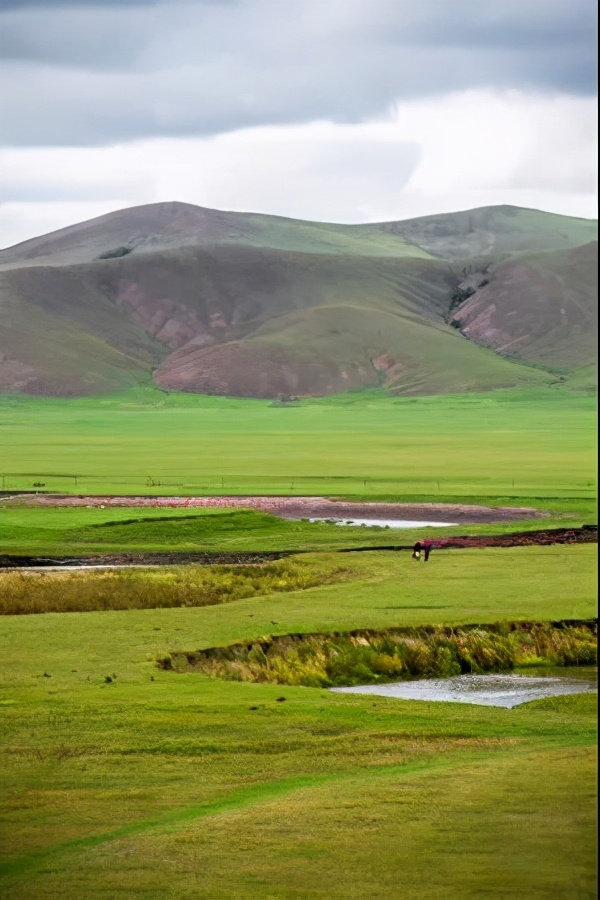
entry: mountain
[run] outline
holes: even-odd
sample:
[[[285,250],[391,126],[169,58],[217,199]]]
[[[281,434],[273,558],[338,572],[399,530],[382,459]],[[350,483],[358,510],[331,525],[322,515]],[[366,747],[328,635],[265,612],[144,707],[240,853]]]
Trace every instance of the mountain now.
[[[308,222],[255,214],[217,211],[180,203],[161,203],[118,211],[0,251],[0,389],[44,396],[99,395],[150,379],[166,390],[262,397],[318,395],[385,384],[395,393],[420,394],[549,383],[554,371],[579,371],[594,363],[597,310],[597,223],[511,207],[496,207],[398,222],[348,226]]]
[[[169,202],[146,205],[117,211],[19,244],[0,252],[0,268],[10,265],[60,265],[94,261],[104,256],[150,253],[187,246],[209,247],[226,244],[243,245],[309,253],[427,258],[430,254],[418,246],[396,235],[387,234],[381,225],[359,225],[349,226],[296,220],[274,216],[213,210],[179,202]]]

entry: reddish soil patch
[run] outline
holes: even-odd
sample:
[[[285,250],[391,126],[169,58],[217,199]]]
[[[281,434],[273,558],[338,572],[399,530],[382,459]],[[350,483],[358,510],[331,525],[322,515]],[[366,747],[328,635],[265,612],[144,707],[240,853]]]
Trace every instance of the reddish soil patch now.
[[[509,533],[501,535],[455,536],[444,538],[432,538],[428,535],[427,540],[433,550],[498,547],[541,546],[558,544],[591,543],[597,543],[597,525],[585,525],[581,527],[569,529],[561,528]],[[350,548],[338,552],[363,552],[369,550],[391,550],[412,549],[412,545],[405,544],[392,546],[379,547]]]
[[[545,517],[549,514],[534,508],[518,507],[491,507],[463,504],[427,503],[418,504],[384,503],[337,501],[319,497],[212,496],[208,497],[87,496],[45,495],[30,496],[18,498],[29,505],[95,507],[158,508],[242,508],[259,510],[286,518],[363,518],[425,520],[433,522],[453,521],[459,523],[488,523]]]
[[[551,529],[529,532],[518,532],[504,535],[482,536],[467,536],[443,538],[439,540],[432,541],[432,546],[441,549],[492,547],[510,547],[535,545],[539,546],[557,544],[580,543],[597,543],[597,525],[585,525],[580,528],[570,529]]]

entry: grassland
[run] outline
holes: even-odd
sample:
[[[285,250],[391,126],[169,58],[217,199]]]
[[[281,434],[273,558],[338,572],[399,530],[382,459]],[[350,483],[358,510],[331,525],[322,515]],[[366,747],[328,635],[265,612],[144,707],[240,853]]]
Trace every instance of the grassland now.
[[[424,568],[396,554],[361,554],[353,563],[353,580],[294,592],[258,596],[209,607],[3,617],[0,707],[2,711],[4,891],[16,898],[59,895],[69,898],[125,897],[272,898],[425,897],[460,896],[593,898],[595,875],[594,827],[595,699],[584,695],[537,702],[510,710],[333,695],[317,688],[233,683],[157,670],[155,661],[171,651],[223,645],[254,635],[388,627],[393,624],[585,617],[594,614],[593,546],[441,553]]]
[[[6,573],[0,593],[4,613],[29,595],[38,600],[31,610],[20,607],[18,612],[77,609],[102,609],[119,606],[119,598],[128,599],[130,608],[153,606],[153,597],[162,596],[164,605],[184,607],[227,605],[216,612],[215,624],[228,622],[225,641],[242,640],[247,626],[253,634],[295,631],[364,628],[391,628],[400,616],[403,625],[493,622],[504,619],[545,621],[588,618],[594,614],[595,577],[594,564],[595,544],[571,547],[530,547],[503,549],[441,551],[431,556],[437,561],[425,575],[406,553],[368,551],[350,555],[323,553],[272,563],[256,571],[254,585],[251,572],[244,566],[234,589],[228,567],[205,571],[196,567],[119,572],[49,573],[24,576]],[[273,603],[265,606],[275,614],[264,620],[257,610],[248,607],[247,616],[258,620],[249,624],[244,616],[240,622],[237,600],[265,593],[273,594]],[[513,583],[504,579],[506,565],[519,572]],[[571,597],[571,585],[578,587]]]
[[[3,446],[1,489],[32,489],[35,482],[44,482],[46,490],[76,493],[223,494],[306,494],[398,498],[486,497],[504,499],[579,497],[596,500],[596,405],[594,395],[555,389],[453,395],[448,397],[394,398],[378,391],[283,406],[267,402],[187,395],[168,395],[148,387],[110,398],[42,401],[13,395],[0,399]]]
[[[389,534],[285,522],[257,512],[105,509],[43,509],[0,506],[2,547],[89,552],[112,548],[312,549],[253,570],[177,568],[105,573],[0,574],[5,606],[0,628],[0,761],[2,780],[0,893],[12,900],[60,896],[69,900],[193,898],[197,900],[439,900],[450,897],[591,900],[596,897],[596,697],[583,694],[528,703],[513,710],[332,693],[323,688],[234,682],[158,668],[159,659],[267,636],[591,618],[596,615],[596,545],[436,551],[425,566],[404,552],[335,553],[342,543],[392,542]],[[541,507],[553,513],[542,524],[595,521],[595,405],[591,396],[559,390],[401,401],[375,393],[281,407],[254,401],[164,395],[140,389],[118,397],[68,402],[5,398],[2,403],[7,489],[28,488],[43,475],[47,490],[171,493],[317,493],[368,499],[485,501]]]

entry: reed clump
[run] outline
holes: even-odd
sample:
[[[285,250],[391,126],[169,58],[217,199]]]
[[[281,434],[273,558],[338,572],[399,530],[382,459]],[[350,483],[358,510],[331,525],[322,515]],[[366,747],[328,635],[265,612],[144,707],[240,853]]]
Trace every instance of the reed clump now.
[[[188,566],[157,570],[88,570],[84,572],[59,572],[37,573],[9,572],[0,574],[0,615],[14,615],[56,612],[86,612],[91,611],[210,606],[273,593],[303,590],[349,578],[349,570],[341,566],[332,569],[320,568],[299,560],[281,559],[273,562],[251,565]]]
[[[597,622],[580,623],[531,623],[445,628],[390,630],[383,632],[355,632],[340,634],[293,635],[261,638],[255,641],[199,651],[192,654],[173,654],[167,659],[159,660],[160,666],[181,671],[190,670],[229,680],[323,687],[376,683],[422,677],[446,677],[469,673],[501,672],[529,665],[589,665],[597,662]]]

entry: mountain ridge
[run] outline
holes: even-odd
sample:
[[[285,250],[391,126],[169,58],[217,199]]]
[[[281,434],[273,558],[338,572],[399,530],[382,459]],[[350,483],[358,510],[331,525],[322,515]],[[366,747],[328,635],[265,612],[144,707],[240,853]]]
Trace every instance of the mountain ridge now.
[[[432,393],[549,383],[555,370],[576,371],[594,364],[597,321],[597,242],[597,222],[513,207],[489,207],[396,222],[349,225],[315,223],[251,213],[223,212],[174,201],[124,209],[0,250],[0,390],[54,396],[104,393],[152,378],[163,389],[262,397],[318,395],[385,384],[394,393]]]

